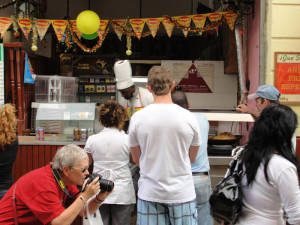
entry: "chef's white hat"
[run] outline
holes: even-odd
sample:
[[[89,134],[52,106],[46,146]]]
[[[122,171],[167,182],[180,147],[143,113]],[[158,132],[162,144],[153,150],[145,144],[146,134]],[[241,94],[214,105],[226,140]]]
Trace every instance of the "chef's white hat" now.
[[[119,60],[121,61],[117,61],[114,65],[114,71],[116,78],[117,89],[120,90],[125,89],[133,85],[132,76],[132,71],[131,66],[128,60]]]

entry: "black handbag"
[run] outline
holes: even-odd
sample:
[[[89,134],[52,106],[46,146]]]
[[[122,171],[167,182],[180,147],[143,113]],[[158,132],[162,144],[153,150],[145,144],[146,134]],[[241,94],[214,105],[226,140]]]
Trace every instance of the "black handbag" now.
[[[241,182],[243,171],[243,166],[242,166],[240,154],[230,162],[228,171],[222,181],[217,184],[212,193],[209,200],[210,201],[211,209],[212,216],[218,221],[223,221],[226,223],[236,224],[238,218],[241,214],[242,204],[242,197]]]

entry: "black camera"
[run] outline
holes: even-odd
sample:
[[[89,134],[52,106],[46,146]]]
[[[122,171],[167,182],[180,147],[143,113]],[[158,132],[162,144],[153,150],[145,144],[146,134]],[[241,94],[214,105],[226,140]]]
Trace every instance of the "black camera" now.
[[[102,180],[102,176],[97,174],[91,174],[88,179],[87,184],[91,183],[96,177],[99,177],[99,181],[98,179],[100,185],[100,189],[104,191],[108,191],[109,192],[113,190],[114,186],[114,182],[109,180],[103,179]]]

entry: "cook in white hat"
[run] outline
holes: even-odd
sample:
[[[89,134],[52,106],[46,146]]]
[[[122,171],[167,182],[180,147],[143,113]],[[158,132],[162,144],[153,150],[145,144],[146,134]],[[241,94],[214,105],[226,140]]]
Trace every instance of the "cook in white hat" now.
[[[132,71],[131,66],[128,60],[119,60],[121,61],[117,61],[114,65],[114,71],[116,78],[116,82],[117,88],[120,92],[122,96],[118,99],[120,104],[127,109],[128,117],[129,119],[133,113],[139,110],[152,103],[153,101],[153,97],[152,95],[146,88],[138,87],[133,83],[132,76]]]
[[[121,93],[121,94],[124,98],[128,100],[132,98],[136,88],[132,80],[132,71],[131,66],[128,60],[119,60],[121,61],[117,61],[114,65],[114,71],[116,78],[116,82],[117,88]]]

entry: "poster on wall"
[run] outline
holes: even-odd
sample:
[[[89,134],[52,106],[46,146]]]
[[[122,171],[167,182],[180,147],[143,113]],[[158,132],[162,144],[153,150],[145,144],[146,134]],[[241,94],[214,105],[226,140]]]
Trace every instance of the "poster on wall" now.
[[[288,104],[300,104],[300,52],[275,52],[275,57],[274,70],[275,68],[274,77],[274,84],[281,93],[280,102]]]
[[[234,110],[237,104],[238,76],[232,75],[224,74],[224,61],[205,61],[197,60],[193,61],[189,60],[162,60],[161,65],[170,68],[177,85],[181,86],[182,90],[187,93],[190,109],[204,109],[227,110]]]
[[[5,96],[4,87],[4,53],[3,44],[0,44],[0,103],[2,106],[5,102],[5,98],[4,94]]]

